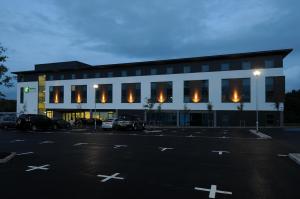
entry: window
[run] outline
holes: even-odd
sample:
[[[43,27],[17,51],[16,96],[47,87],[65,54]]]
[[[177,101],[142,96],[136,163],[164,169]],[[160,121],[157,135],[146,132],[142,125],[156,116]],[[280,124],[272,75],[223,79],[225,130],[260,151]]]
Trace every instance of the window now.
[[[127,71],[123,70],[122,72],[121,70],[121,75],[122,77],[126,77],[127,75]]]
[[[274,68],[275,67],[274,64],[274,60],[265,60],[265,68]]]
[[[209,65],[206,64],[201,66],[201,71],[204,72],[209,72]]]
[[[153,102],[160,103],[171,103],[173,102],[172,95],[172,82],[152,82],[151,85],[151,99]]]
[[[83,75],[83,79],[87,79],[88,78],[88,74],[84,73]]]
[[[196,80],[192,81],[184,81],[184,103],[196,103],[207,102],[209,101],[208,96],[209,96],[208,89],[208,80]]]
[[[49,75],[49,79],[50,81],[54,79],[53,75]]]
[[[24,103],[24,87],[20,87],[20,103]]]
[[[99,84],[97,89],[95,91],[95,96],[96,100],[95,98],[96,103],[112,103],[112,84]]]
[[[221,66],[221,71],[225,71],[229,70],[229,64],[227,63],[222,63]]]
[[[50,86],[49,89],[49,103],[63,103],[64,101],[64,87],[62,86]]]
[[[71,79],[76,79],[76,74],[72,74],[71,77]]]
[[[153,68],[150,70],[150,74],[152,75],[156,75],[157,73],[157,69]]]
[[[191,67],[189,66],[185,66],[183,72],[186,73],[190,73],[191,71]]]
[[[86,103],[87,101],[87,86],[85,85],[72,85],[71,88],[71,103]]]
[[[107,77],[113,77],[113,72],[108,72],[107,75]]]
[[[142,72],[141,73],[141,69],[137,69],[135,72],[136,77],[137,76],[141,76]]]
[[[166,72],[166,74],[173,74],[173,67],[167,67]]]
[[[283,102],[284,95],[285,91],[285,80],[283,76],[280,76],[276,77],[266,77],[265,82],[265,92],[266,102]]]
[[[237,79],[222,79],[222,102],[230,102],[237,103],[246,102],[250,102],[250,78],[241,78]]]
[[[95,73],[95,78],[100,78],[100,73]]]
[[[251,62],[247,61],[248,62],[242,62],[242,70],[247,70],[251,69]]]
[[[60,76],[61,81],[62,80],[64,80],[64,75],[62,73]]]
[[[139,103],[141,102],[140,98],[141,94],[141,88],[140,90],[141,84],[139,83],[123,83],[122,86],[122,103]]]

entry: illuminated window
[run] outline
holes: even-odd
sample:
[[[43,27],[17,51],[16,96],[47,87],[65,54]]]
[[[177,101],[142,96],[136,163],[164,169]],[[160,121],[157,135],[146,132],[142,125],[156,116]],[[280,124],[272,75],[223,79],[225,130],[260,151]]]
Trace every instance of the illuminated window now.
[[[209,101],[208,96],[209,96],[208,89],[208,80],[196,80],[194,81],[185,81],[184,84],[184,103],[196,103],[207,102]]]
[[[222,102],[230,102],[235,103],[246,102],[250,102],[250,78],[241,78],[237,79],[222,79]]]
[[[96,103],[112,103],[112,84],[99,84],[95,91],[95,97]]]
[[[141,84],[139,83],[123,83],[122,86],[122,103],[140,103],[141,89],[140,91]]]
[[[71,88],[71,103],[86,103],[87,101],[87,86],[85,85],[72,85]]]
[[[171,103],[173,102],[172,95],[172,82],[152,82],[151,85],[151,98],[153,102],[160,103]]]
[[[64,87],[62,86],[50,86],[49,89],[49,103],[63,103],[64,101]]]

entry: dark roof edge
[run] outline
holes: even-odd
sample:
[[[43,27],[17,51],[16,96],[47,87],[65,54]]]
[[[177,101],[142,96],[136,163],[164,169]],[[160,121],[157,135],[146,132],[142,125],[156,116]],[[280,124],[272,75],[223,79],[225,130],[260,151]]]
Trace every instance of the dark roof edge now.
[[[200,57],[182,58],[171,59],[159,60],[147,61],[135,62],[121,63],[113,64],[95,65],[87,68],[90,68],[88,69],[107,68],[119,66],[125,65],[123,66],[132,65],[143,65],[160,64],[164,64],[168,63],[169,64],[181,62],[205,61],[231,58],[256,57],[255,56],[261,55],[259,56],[270,55],[282,55],[284,59],[288,54],[292,52],[293,51],[292,47],[287,49],[282,49],[263,51],[259,51],[240,53],[224,54],[218,55],[204,56]],[[11,72],[14,74],[28,73],[32,73],[41,72],[41,71],[30,70],[28,71],[21,71]],[[42,71],[45,72],[54,72],[58,70],[50,70],[48,71]],[[63,70],[66,71],[73,71],[69,69],[67,70]]]

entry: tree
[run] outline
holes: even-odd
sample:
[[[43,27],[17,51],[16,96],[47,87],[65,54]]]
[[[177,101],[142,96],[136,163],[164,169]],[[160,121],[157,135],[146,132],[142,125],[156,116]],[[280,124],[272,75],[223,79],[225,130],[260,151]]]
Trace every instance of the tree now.
[[[143,106],[145,110],[145,114],[144,118],[147,123],[147,116],[148,112],[149,112],[153,109],[154,105],[153,100],[152,100],[149,98],[145,98],[145,102]]]
[[[12,87],[13,85],[12,81],[12,77],[8,75],[7,76],[8,69],[4,64],[6,61],[8,57],[5,55],[4,54],[6,50],[5,48],[1,46],[1,42],[0,44],[0,87],[4,86],[5,87]],[[5,94],[4,93],[0,91],[0,99],[3,98],[5,98]]]

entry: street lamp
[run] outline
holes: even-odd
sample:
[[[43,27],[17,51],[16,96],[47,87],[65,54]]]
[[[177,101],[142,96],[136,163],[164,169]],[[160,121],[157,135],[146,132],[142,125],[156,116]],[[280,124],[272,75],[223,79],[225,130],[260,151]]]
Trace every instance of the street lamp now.
[[[94,114],[95,115],[94,120],[94,124],[95,126],[94,127],[96,132],[97,127],[96,114],[96,89],[98,89],[98,85],[96,84],[94,84],[93,87],[95,90],[94,94],[95,92],[95,100],[94,98],[95,101]]]
[[[256,89],[255,87],[256,91],[256,132],[258,132],[258,124],[259,126],[258,117],[258,81],[257,83],[258,78],[261,74],[262,73],[258,70],[255,70],[253,73],[253,74],[255,77],[256,78],[255,81]]]

